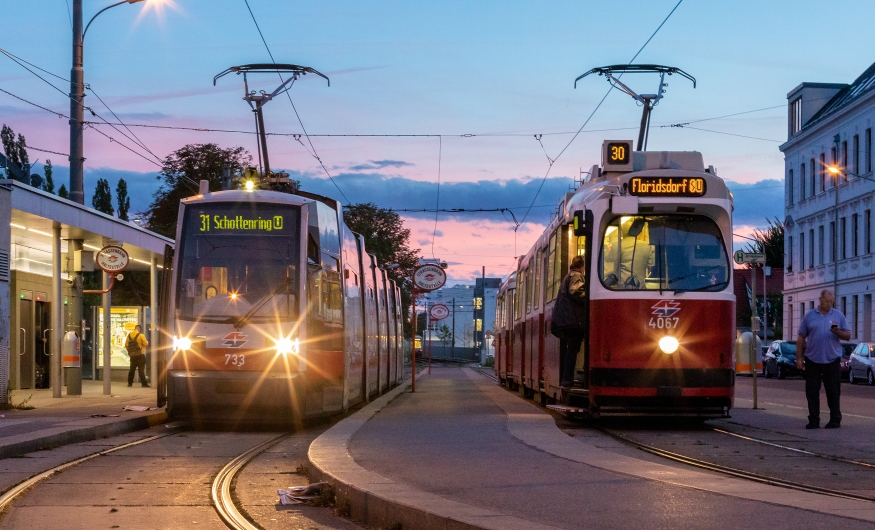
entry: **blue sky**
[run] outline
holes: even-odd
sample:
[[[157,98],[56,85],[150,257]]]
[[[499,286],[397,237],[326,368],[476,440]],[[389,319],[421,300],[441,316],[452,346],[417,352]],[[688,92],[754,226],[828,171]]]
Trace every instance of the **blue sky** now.
[[[311,137],[313,145],[338,187],[331,183],[310,150],[289,135],[269,138],[272,166],[288,170],[302,180],[306,189],[357,202],[369,201],[391,208],[434,208],[440,178],[440,206],[450,208],[512,208],[520,220],[530,204],[536,205],[516,234],[508,217],[499,213],[430,216],[405,214],[415,245],[452,263],[451,281],[470,281],[485,264],[488,274],[505,274],[513,264],[513,256],[527,249],[574,176],[598,162],[602,139],[635,138],[641,109],[626,95],[613,91],[572,144],[568,143],[609,89],[603,78],[587,77],[573,87],[574,78],[593,67],[628,62],[676,4],[677,0],[591,2],[355,2],[309,3],[274,0],[248,0],[276,61],[310,66],[330,76],[332,85],[308,75],[290,90],[300,121],[286,98],[278,98],[264,107],[268,132],[283,133],[319,134],[433,135],[421,137]],[[736,233],[747,234],[767,218],[783,217],[783,158],[777,147],[786,137],[786,93],[803,81],[850,82],[874,61],[871,2],[738,1],[726,2],[684,0],[635,61],[678,66],[697,78],[697,87],[677,76],[669,77],[666,97],[653,113],[650,150],[698,150],[728,183],[736,195]],[[270,61],[244,0],[178,0],[160,10],[151,4],[122,5],[102,14],[89,29],[85,45],[85,78],[125,123],[253,131],[253,118],[242,98],[242,79],[231,74],[212,86],[212,77],[232,65]],[[67,0],[0,0],[0,47],[62,77],[69,77],[71,32]],[[145,210],[156,186],[154,157],[138,149],[140,157],[88,129],[86,133],[86,196],[91,196],[97,177],[128,180],[134,210]],[[26,136],[30,146],[68,153],[67,121],[0,92],[0,121]],[[241,145],[256,153],[253,135],[131,128],[159,159],[185,144],[214,142],[226,147]],[[70,106],[65,96],[0,55],[0,88],[65,114]],[[31,159],[53,159],[59,183],[68,177],[65,156],[30,151]],[[638,92],[655,92],[657,77],[641,75],[623,78]],[[84,0],[85,20],[112,1]],[[772,107],[776,108],[691,124],[683,128],[666,126]],[[90,91],[86,103],[107,119],[112,117]],[[554,158],[567,146],[552,168],[538,198],[533,197]],[[274,89],[274,76],[257,79],[255,88]],[[133,147],[122,135],[104,126],[101,130]],[[47,76],[66,93],[66,82]]]

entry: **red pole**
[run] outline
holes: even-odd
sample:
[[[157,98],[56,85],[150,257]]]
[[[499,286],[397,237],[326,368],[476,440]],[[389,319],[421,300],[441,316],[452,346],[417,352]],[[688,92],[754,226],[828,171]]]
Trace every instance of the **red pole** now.
[[[417,292],[415,288],[412,291],[412,362],[412,380],[411,393],[415,392],[416,370],[416,350],[415,346],[416,330],[416,294]]]

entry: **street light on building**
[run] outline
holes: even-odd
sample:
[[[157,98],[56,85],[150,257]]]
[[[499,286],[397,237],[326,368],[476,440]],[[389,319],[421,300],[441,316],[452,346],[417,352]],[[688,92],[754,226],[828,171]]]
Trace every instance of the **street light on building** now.
[[[83,31],[82,26],[82,0],[73,0],[72,12],[73,24],[73,45],[70,92],[70,153],[69,157],[70,167],[70,199],[80,204],[84,204],[84,184],[83,177],[84,167],[83,144],[84,86],[83,53],[84,38],[87,30],[96,17],[108,9],[124,4],[140,3],[147,0],[123,0],[110,5],[100,10],[91,18]],[[164,0],[148,0],[150,3],[161,2]]]

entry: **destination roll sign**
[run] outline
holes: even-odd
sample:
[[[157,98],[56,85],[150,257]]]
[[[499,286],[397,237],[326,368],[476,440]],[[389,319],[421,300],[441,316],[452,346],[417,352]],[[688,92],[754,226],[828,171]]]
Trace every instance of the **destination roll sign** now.
[[[250,231],[255,232],[270,232],[282,230],[284,225],[284,219],[282,215],[267,216],[246,216],[237,214],[229,216],[227,215],[218,215],[200,214],[200,232]]]
[[[706,183],[704,178],[698,177],[634,177],[629,180],[628,187],[628,193],[635,196],[656,197],[702,197],[706,192]]]

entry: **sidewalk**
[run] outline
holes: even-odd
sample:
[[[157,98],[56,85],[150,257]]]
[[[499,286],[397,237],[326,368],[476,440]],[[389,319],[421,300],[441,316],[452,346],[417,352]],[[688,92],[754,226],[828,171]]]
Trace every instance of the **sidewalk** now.
[[[128,388],[124,382],[113,382],[111,396],[103,395],[103,381],[82,381],[82,396],[66,396],[66,387],[62,398],[53,398],[51,389],[12,391],[10,403],[19,408],[0,410],[0,458],[14,457],[42,449],[108,437],[147,428],[165,421],[167,416],[163,408],[156,409],[157,397],[155,388],[143,388],[139,385]],[[126,405],[145,406],[155,410],[139,411],[123,411]]]
[[[550,415],[467,368],[432,368],[432,375],[420,378],[415,395],[401,387],[380,398],[326,432],[311,445],[309,455],[313,470],[334,484],[340,503],[348,503],[352,516],[371,525],[383,526],[400,523],[406,528],[430,529],[463,528],[665,528],[828,528],[840,525],[843,530],[870,528],[875,519],[875,505],[783,489],[624,454],[599,437],[572,438],[559,430]]]

